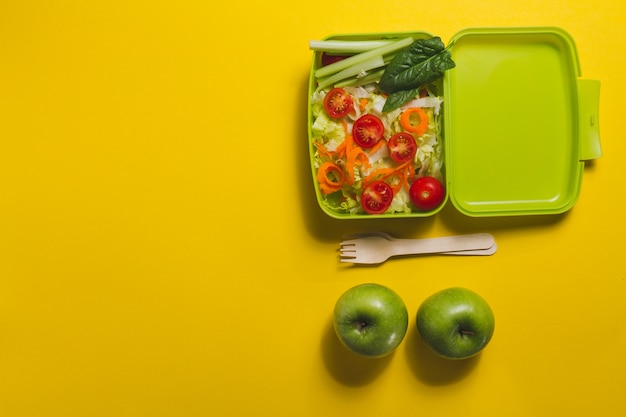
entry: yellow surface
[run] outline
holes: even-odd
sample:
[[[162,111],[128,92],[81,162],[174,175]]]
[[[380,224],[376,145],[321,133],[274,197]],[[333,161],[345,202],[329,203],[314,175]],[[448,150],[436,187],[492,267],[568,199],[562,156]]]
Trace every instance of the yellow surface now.
[[[625,416],[626,344],[625,174],[623,134],[626,56],[623,52],[626,6],[620,1],[392,1],[285,3],[182,1],[5,1],[0,7],[0,413],[1,417],[193,416]],[[311,56],[307,41],[338,33],[421,30],[449,39],[462,28],[485,25],[554,25],[566,29],[576,40],[584,77],[601,80],[600,127],[604,155],[586,169],[579,203],[566,215],[528,218],[470,219],[448,206],[433,219],[357,222],[330,220],[317,206],[311,185],[306,142],[306,87]],[[425,296],[450,285],[464,285],[482,294],[492,305],[498,322],[494,338],[483,355],[467,362],[444,362],[424,351],[414,329],[414,313]],[[411,312],[409,335],[394,355],[374,362],[355,358],[339,346],[329,324],[335,299],[347,288],[366,281],[382,282],[400,293]],[[337,250],[342,233],[383,229],[401,237],[428,237],[478,231],[493,232],[501,249],[488,258],[427,257],[395,260],[373,268],[354,268],[338,263]]]

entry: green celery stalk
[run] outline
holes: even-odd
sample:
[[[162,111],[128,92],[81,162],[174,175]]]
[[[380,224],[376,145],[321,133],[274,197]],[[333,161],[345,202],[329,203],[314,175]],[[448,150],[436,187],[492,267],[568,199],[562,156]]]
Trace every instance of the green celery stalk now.
[[[371,70],[382,67],[386,64],[382,56],[375,56],[367,60],[359,62],[356,64],[344,69],[318,81],[317,91],[318,91],[348,78],[353,77]]]
[[[323,41],[312,40],[308,43],[311,50],[336,54],[351,54],[363,52],[387,45],[394,41],[389,39],[387,40],[365,40],[361,41],[349,40],[321,40]]]
[[[386,45],[363,52],[349,57],[342,60],[317,69],[314,76],[319,79],[327,77],[345,69],[356,65],[377,56],[383,56],[390,53],[395,52],[412,44],[414,40],[412,37],[406,37],[389,43]]]
[[[365,76],[361,77],[352,77],[338,82],[333,85],[336,87],[349,87],[347,86],[354,87],[359,86],[367,84],[374,82],[378,82],[382,76],[385,70],[381,69],[376,71],[372,72]]]

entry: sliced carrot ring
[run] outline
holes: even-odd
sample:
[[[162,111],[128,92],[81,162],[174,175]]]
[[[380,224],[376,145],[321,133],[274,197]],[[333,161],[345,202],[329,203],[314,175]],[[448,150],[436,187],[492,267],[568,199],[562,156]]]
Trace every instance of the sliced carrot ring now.
[[[330,162],[325,162],[319,167],[317,175],[317,179],[320,185],[320,188],[324,194],[329,194],[336,191],[340,190],[343,184],[344,180],[344,173],[342,169],[334,163]]]
[[[400,123],[404,130],[410,133],[416,134],[418,136],[423,134],[427,131],[428,127],[428,116],[424,110],[418,107],[405,109],[400,117]]]

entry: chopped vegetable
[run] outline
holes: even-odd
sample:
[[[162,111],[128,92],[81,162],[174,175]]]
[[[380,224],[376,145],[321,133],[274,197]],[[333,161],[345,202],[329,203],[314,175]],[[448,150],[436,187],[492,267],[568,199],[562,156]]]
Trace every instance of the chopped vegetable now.
[[[428,128],[428,117],[426,113],[419,107],[415,107],[413,108],[409,108],[403,111],[400,118],[400,122],[404,130],[410,133],[420,136],[425,133]],[[417,122],[414,121],[417,119]]]
[[[309,41],[309,49],[316,51],[320,51],[328,53],[345,54],[359,53],[367,51],[387,45],[394,41],[390,40],[366,40],[360,41],[350,40],[346,41],[338,40],[325,40],[319,41],[313,40]]]
[[[382,76],[384,72],[384,68],[379,70],[371,71],[367,75],[362,75],[358,77],[354,77],[343,80],[336,83],[335,84],[336,87],[357,86],[361,86],[369,84],[374,82],[378,82]]]
[[[318,90],[330,86],[332,86],[337,82],[354,76],[358,78],[361,76],[366,76],[370,70],[371,70],[383,67],[385,63],[382,56],[375,56],[369,59],[350,66],[325,78],[320,78],[318,81]],[[347,61],[349,58],[333,63],[324,68]]]
[[[388,209],[392,202],[393,198],[393,191],[390,185],[383,181],[376,181],[367,185],[362,192],[361,203],[364,210],[369,214],[382,214]]]
[[[383,138],[384,132],[384,124],[380,118],[372,114],[365,114],[360,117],[354,122],[353,129],[353,137],[355,142],[360,146],[364,148],[371,148]]]
[[[407,132],[398,132],[389,138],[388,143],[389,152],[390,156],[395,162],[400,163],[406,162],[412,160],[417,151],[417,144],[415,139],[411,133]]]
[[[343,88],[334,88],[325,95],[324,102],[324,107],[329,116],[333,118],[341,118],[350,113],[353,109],[353,99]]]
[[[367,155],[361,148],[357,147],[353,147],[347,152],[346,156],[345,171],[347,175],[345,182],[346,185],[352,186],[356,179],[356,169],[360,167],[367,168],[370,166],[369,160]]]
[[[320,184],[321,189],[324,194],[329,194],[340,190],[343,184],[344,175],[342,169],[334,163],[330,162],[324,162],[320,167],[318,171],[317,179]]]

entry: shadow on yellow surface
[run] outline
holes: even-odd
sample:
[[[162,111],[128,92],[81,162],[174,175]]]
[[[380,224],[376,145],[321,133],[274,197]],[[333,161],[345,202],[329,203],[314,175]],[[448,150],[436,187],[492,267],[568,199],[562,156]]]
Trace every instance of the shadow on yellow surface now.
[[[343,346],[336,335],[331,321],[329,320],[321,339],[321,352],[324,363],[328,371],[333,378],[344,385],[353,387],[366,385],[374,380],[387,366],[393,357],[395,353],[386,356],[381,358],[372,358],[362,357],[349,351],[346,347]]]
[[[385,369],[393,358],[396,352],[381,358],[372,358],[362,357],[351,352],[341,344],[336,335],[330,320],[321,338],[321,353],[323,361],[329,374],[338,382],[344,385],[354,387],[367,385],[376,379]],[[429,350],[420,338],[415,329],[409,329],[404,342],[404,349],[407,363],[411,371],[419,381],[425,384],[434,386],[452,384],[466,377],[478,364],[481,354],[462,360],[451,360],[439,357]]]
[[[472,371],[480,360],[480,353],[470,358],[459,360],[451,360],[439,357],[431,351],[427,347],[420,338],[415,328],[410,328],[405,339],[405,352],[408,365],[416,377],[423,383],[429,385],[444,385],[454,383],[462,379]]]
[[[447,228],[458,233],[466,233],[489,230],[492,231],[506,230],[513,231],[518,229],[539,228],[544,228],[558,225],[567,217],[569,212],[558,214],[534,215],[510,216],[480,217],[471,217],[467,216],[456,209],[450,201],[438,214]]]

